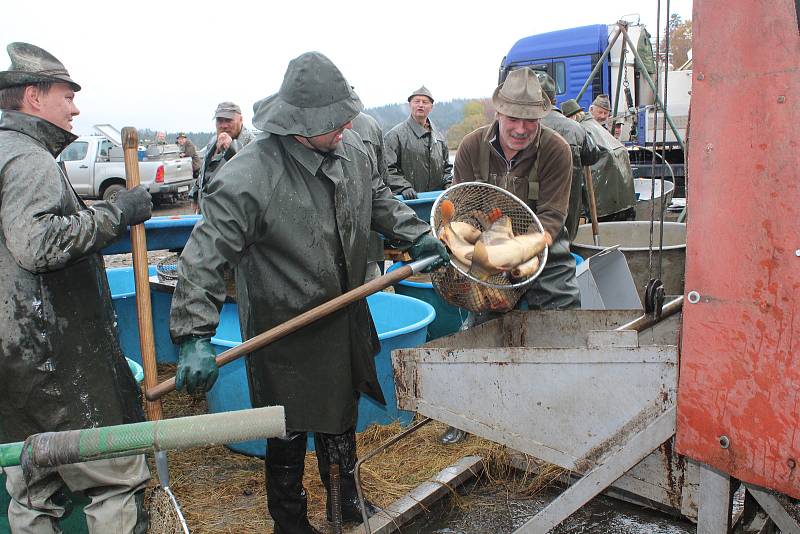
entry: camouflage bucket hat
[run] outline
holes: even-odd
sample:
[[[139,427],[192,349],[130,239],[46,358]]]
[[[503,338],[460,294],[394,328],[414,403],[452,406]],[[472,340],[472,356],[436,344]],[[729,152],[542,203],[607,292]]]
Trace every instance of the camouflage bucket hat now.
[[[69,74],[64,65],[55,57],[43,49],[31,44],[20,42],[12,42],[6,48],[11,61],[8,70],[0,72],[0,89],[17,86],[41,83],[68,83],[74,92],[80,91],[81,87],[71,79]]]
[[[424,96],[430,99],[432,104],[435,101],[430,90],[423,85],[420,88],[413,92],[409,96],[407,100],[409,103],[413,97],[418,96]]]
[[[299,135],[303,137],[312,137],[331,132],[351,121],[364,107],[338,68],[323,54],[316,52],[308,52],[290,61],[279,92],[254,104],[254,113],[253,124],[257,129],[279,135]]]
[[[562,112],[566,117],[570,117],[575,114],[581,111],[585,111],[575,99],[569,99],[562,103],[560,108]]]
[[[492,100],[497,112],[510,117],[521,119],[540,119],[549,113],[550,105],[549,101],[544,95],[538,79],[533,70],[527,67],[523,67],[510,72],[504,82],[495,89]]]
[[[606,94],[601,94],[596,97],[592,103],[592,105],[602,108],[608,111],[611,111],[610,97]]]

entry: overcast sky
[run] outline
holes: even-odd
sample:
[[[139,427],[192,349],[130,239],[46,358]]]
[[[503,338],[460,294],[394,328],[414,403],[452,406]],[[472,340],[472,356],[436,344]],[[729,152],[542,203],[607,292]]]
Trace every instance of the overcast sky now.
[[[638,14],[653,36],[656,32],[657,0],[565,0],[558,2],[496,0],[487,2],[443,1],[414,2],[283,0],[272,2],[226,1],[138,2],[96,1],[11,0],[3,3],[0,30],[0,69],[10,64],[4,49],[9,42],[24,41],[43,47],[64,62],[72,77],[84,87],[75,100],[82,113],[74,120],[74,133],[89,133],[95,123],[174,131],[212,131],[212,115],[218,101],[231,100],[242,106],[247,126],[251,123],[253,102],[278,91],[288,62],[305,51],[318,50],[332,59],[352,84],[367,108],[404,101],[409,93],[424,83],[438,100],[491,96],[501,59],[518,39],[532,34],[590,24],[612,23],[625,15]],[[684,20],[691,19],[692,0],[671,0],[670,9]],[[665,25],[667,0],[662,0],[661,27]]]

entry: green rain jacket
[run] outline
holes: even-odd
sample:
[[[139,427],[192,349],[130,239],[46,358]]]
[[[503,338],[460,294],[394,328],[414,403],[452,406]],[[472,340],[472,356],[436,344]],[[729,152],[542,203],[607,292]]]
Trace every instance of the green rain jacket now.
[[[564,116],[557,107],[552,106],[551,111],[542,119],[541,123],[557,132],[569,143],[572,154],[572,181],[569,198],[569,204],[566,219],[564,224],[570,241],[574,239],[577,232],[582,209],[583,167],[595,164],[601,156],[600,151],[590,134],[576,122]]]
[[[371,228],[405,248],[430,229],[407,206],[395,199],[383,183],[359,135],[345,129],[343,141],[329,155],[310,150],[291,137],[263,133],[229,161],[210,184],[205,200],[204,219],[195,227],[182,253],[171,313],[170,330],[175,344],[192,336],[211,337],[216,329],[225,295],[224,270],[231,265],[235,268],[242,337],[250,338],[364,283],[367,239]],[[248,355],[248,377],[253,406],[284,405],[287,430],[339,434],[355,426],[358,393],[366,393],[379,402],[385,402],[377,379],[374,358],[380,346],[365,299]]]
[[[410,116],[406,121],[395,126],[385,135],[385,154],[388,171],[388,184],[395,195],[410,187],[419,192],[442,190],[449,186],[452,181],[453,166],[449,161],[449,154],[446,139],[430,121],[430,131],[420,125]]]
[[[633,177],[628,152],[624,145],[588,114],[579,124],[592,136],[602,155],[592,166],[592,175],[597,207],[598,217],[605,217],[635,207],[635,194]]]
[[[383,134],[379,125],[375,119],[364,112],[360,112],[352,121],[352,129],[361,137],[368,152],[374,160],[379,174],[386,184],[387,172],[387,168],[385,160]],[[367,256],[367,262],[380,262],[384,261],[384,250],[382,237],[377,232],[370,232]]]
[[[33,433],[87,428],[143,421],[138,388],[119,346],[111,298],[100,250],[118,237],[126,228],[121,211],[112,203],[100,201],[87,208],[73,191],[55,157],[77,137],[47,121],[21,112],[4,111],[0,123],[0,294],[4,303],[0,308],[0,442],[23,440]]]

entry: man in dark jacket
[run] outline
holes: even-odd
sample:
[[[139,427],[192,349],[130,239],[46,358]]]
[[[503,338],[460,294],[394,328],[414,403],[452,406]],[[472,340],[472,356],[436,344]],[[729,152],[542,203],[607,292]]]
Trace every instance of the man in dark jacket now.
[[[0,252],[0,293],[6,301],[0,309],[0,442],[22,441],[32,434],[138,422],[143,420],[138,388],[119,346],[110,294],[100,250],[116,239],[129,225],[141,223],[151,216],[151,197],[142,186],[119,193],[115,203],[100,201],[87,208],[74,192],[55,157],[77,137],[70,133],[72,118],[79,113],[72,100],[81,87],[71,79],[63,64],[43,49],[26,43],[8,44],[11,66],[0,74]],[[143,489],[150,477],[143,455],[124,458],[87,462],[46,469],[34,468],[27,483],[19,467],[6,468],[6,487],[12,499],[7,512],[13,533],[58,533],[57,520],[65,514],[63,490],[84,491],[92,501],[84,508],[90,533],[145,533],[148,524],[142,508]]]
[[[361,137],[365,147],[375,160],[375,164],[381,177],[385,184],[387,176],[387,168],[384,155],[385,150],[384,146],[383,133],[377,121],[373,117],[361,111],[352,122],[352,130]],[[382,274],[382,266],[385,258],[382,237],[377,232],[371,231],[367,248],[367,269],[365,282],[368,282]]]
[[[186,133],[180,132],[177,136],[176,141],[180,148],[180,157],[187,157],[191,158],[192,164],[193,177],[196,181],[199,176],[201,165],[201,160],[199,155],[193,142],[187,138]]]
[[[635,220],[635,189],[629,156],[626,147],[589,114],[584,112],[581,107],[573,98],[562,103],[562,111],[565,116],[576,122],[590,134],[600,151],[600,157],[592,166],[592,177],[596,199],[598,222]],[[588,201],[588,195],[584,187],[583,197]]]
[[[408,97],[410,115],[408,119],[392,128],[385,136],[386,159],[388,170],[388,184],[394,194],[401,194],[407,200],[418,198],[416,193],[446,189],[452,181],[452,165],[449,160],[449,154],[446,139],[430,120],[429,116],[434,104],[433,94],[423,85]]]
[[[291,61],[279,92],[255,104],[254,125],[263,132],[226,165],[209,185],[203,219],[195,228],[181,256],[170,321],[171,339],[180,346],[176,386],[193,391],[211,388],[217,372],[210,340],[216,329],[225,295],[224,269],[235,267],[240,322],[244,339],[252,337],[364,283],[367,239],[371,227],[415,257],[439,255],[439,264],[449,260],[445,249],[413,211],[391,195],[360,137],[349,128],[363,106],[340,71],[323,55],[312,51]],[[345,521],[361,521],[354,479],[356,406],[362,392],[384,403],[373,360],[380,344],[365,299],[249,355],[247,365],[252,406],[284,405],[288,435],[268,440],[266,463],[268,508],[278,533],[316,533],[308,522],[306,496],[302,484],[307,432],[313,432],[322,481],[328,488],[330,464],[340,465],[342,514]]]
[[[537,71],[537,76],[543,91],[550,101],[550,110],[546,116],[541,119],[541,123],[557,132],[569,143],[572,154],[572,183],[570,192],[568,209],[565,224],[570,242],[576,236],[583,208],[582,197],[584,166],[590,166],[597,162],[600,157],[601,153],[590,134],[576,122],[565,117],[555,105],[555,98],[556,88],[553,79],[545,72]]]
[[[200,170],[200,174],[195,187],[190,192],[190,196],[196,204],[198,214],[202,208],[202,197],[208,189],[208,185],[225,164],[245,146],[253,140],[253,136],[243,125],[243,120],[240,107],[236,103],[226,101],[219,104],[216,109],[214,117],[216,132],[208,142]]]

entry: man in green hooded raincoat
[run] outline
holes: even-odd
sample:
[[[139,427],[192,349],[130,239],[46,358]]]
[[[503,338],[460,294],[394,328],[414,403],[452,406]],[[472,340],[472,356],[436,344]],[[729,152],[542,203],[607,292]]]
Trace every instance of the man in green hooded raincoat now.
[[[629,156],[626,147],[589,114],[585,112],[573,98],[564,102],[561,107],[565,116],[575,121],[591,135],[600,151],[600,157],[591,167],[599,222],[635,220],[635,189]],[[588,195],[584,189],[585,203],[588,207]]]
[[[209,338],[214,334],[225,295],[224,269],[235,267],[242,337],[252,337],[364,283],[366,264],[366,244],[370,228],[377,231],[416,258],[438,255],[438,266],[449,259],[445,249],[413,211],[391,195],[360,137],[351,131],[351,122],[363,107],[339,69],[323,55],[312,51],[291,61],[279,92],[255,104],[253,124],[264,133],[241,150],[211,182],[204,203],[204,218],[195,228],[181,256],[169,327],[174,342],[180,345],[176,387],[194,391],[212,387],[217,371]],[[345,521],[361,521],[353,473],[356,459],[354,430],[360,393],[385,403],[377,378],[374,357],[380,346],[365,299],[249,355],[246,363],[253,406],[284,405],[288,435],[268,440],[266,463],[268,508],[277,533],[316,533],[308,522],[306,496],[302,484],[307,432],[314,432],[322,482],[328,487],[330,464],[340,465],[342,514]]]

